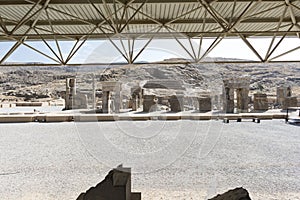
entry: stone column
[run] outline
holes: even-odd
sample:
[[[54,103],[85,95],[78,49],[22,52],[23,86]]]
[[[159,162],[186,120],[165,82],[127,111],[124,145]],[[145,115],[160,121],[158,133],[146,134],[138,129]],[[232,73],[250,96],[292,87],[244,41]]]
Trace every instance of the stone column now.
[[[76,96],[76,79],[74,78],[67,78],[66,81],[66,92],[65,105],[65,109],[67,109],[68,110],[73,108],[74,106],[74,100]]]
[[[96,75],[92,74],[92,109],[95,109],[96,107],[96,91],[95,80],[95,76]]]
[[[121,98],[120,91],[116,91],[115,95],[114,96],[114,111],[117,113],[119,113],[121,108]]]
[[[139,108],[143,105],[143,101],[144,91],[145,90],[141,89],[139,94],[138,97],[138,108]]]
[[[79,109],[87,109],[88,107],[88,99],[87,95],[79,93],[78,94],[77,92],[76,97],[74,100],[74,108]]]
[[[137,111],[137,110],[139,107],[139,101],[138,96],[133,96],[132,99],[132,109],[133,111]]]
[[[288,107],[297,107],[298,104],[297,97],[286,97],[283,102],[282,109],[286,110]]]
[[[281,105],[283,105],[283,103],[286,97],[290,97],[292,96],[292,92],[290,87],[277,87],[276,93],[277,99],[277,103]]]
[[[70,109],[70,92],[69,81],[70,80],[66,79],[66,87],[65,102],[65,109],[68,110]]]
[[[76,95],[76,79],[75,78],[71,78],[69,81],[69,84],[72,96],[75,97]]]
[[[110,113],[110,104],[109,106],[110,98],[110,92],[108,91],[103,91],[102,100],[102,109],[103,113]]]
[[[263,93],[257,93],[255,94],[254,95],[253,103],[254,107],[254,110],[259,111],[264,111],[268,110],[268,104],[267,95]]]
[[[143,112],[148,112],[153,111],[153,108],[156,104],[155,99],[155,95],[144,95],[143,98]]]
[[[106,82],[102,82],[102,89],[103,95],[102,102],[103,112],[106,113],[110,113],[113,111],[118,113],[120,109],[121,99],[121,93],[120,95],[121,88],[121,84],[117,82],[113,82],[105,81]]]
[[[224,104],[225,112],[228,113],[234,113],[234,89],[226,87],[225,90],[225,99]]]
[[[248,112],[249,96],[248,98],[249,90],[245,88],[240,88],[236,90],[237,94],[237,108],[239,112]]]
[[[135,111],[142,105],[141,101],[142,97],[142,89],[139,87],[135,88],[133,88],[131,89],[132,99],[132,110]]]
[[[171,109],[171,111],[175,112],[179,112],[183,111],[183,105],[184,107],[183,103],[184,105],[183,99],[184,99],[182,95],[174,95],[170,97],[169,101]]]
[[[198,98],[199,106],[199,111],[202,112],[208,112],[212,110],[212,108],[211,97],[207,96],[208,97],[200,97]]]

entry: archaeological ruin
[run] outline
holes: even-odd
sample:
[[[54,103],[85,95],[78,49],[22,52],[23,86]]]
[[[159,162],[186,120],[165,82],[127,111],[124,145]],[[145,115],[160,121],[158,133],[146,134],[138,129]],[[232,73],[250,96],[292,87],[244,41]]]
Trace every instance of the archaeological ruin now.
[[[239,112],[248,112],[249,97],[249,93],[250,77],[246,76],[244,77],[236,77],[226,78],[223,80],[224,86],[225,97],[224,104],[225,112],[228,113],[234,113],[236,107],[238,113]],[[235,97],[235,92],[236,94],[237,104],[235,108],[235,101],[234,103]]]
[[[79,109],[86,109],[88,108],[88,104],[87,95],[76,91],[76,78],[67,78],[66,80],[66,84],[65,103],[65,108],[66,110]]]
[[[254,111],[264,111],[268,110],[268,103],[267,94],[263,93],[255,93],[253,98],[253,103]]]
[[[119,166],[116,168],[111,170],[108,174],[103,181],[102,181],[94,187],[92,187],[85,192],[80,194],[77,199],[78,200],[141,200],[141,193],[139,192],[131,192],[131,168],[124,168],[123,166]]]
[[[276,91],[276,98],[277,96],[276,102],[280,108],[281,108],[285,110],[289,107],[297,107],[298,101],[296,96],[292,96],[292,91],[291,87],[287,86],[281,86],[283,87],[278,87]]]
[[[121,98],[120,94],[121,88],[121,83],[117,82],[112,82],[101,82],[102,86],[102,90],[103,94],[102,99],[102,109],[103,113],[113,113],[111,112],[119,113],[121,104]]]
[[[143,82],[138,81],[130,83],[130,87],[125,83],[114,81],[100,81],[101,88],[96,88],[95,81],[93,81],[93,95],[88,97],[93,101],[92,106],[88,105],[87,93],[76,91],[76,78],[66,78],[65,109],[83,109],[90,108],[95,109],[95,105],[98,105],[97,109],[100,109],[102,113],[115,113],[124,112],[124,110],[136,112],[142,112],[146,113],[165,110],[171,112],[180,112],[192,110],[202,113],[210,112],[214,110],[223,111],[229,113],[264,112],[274,107],[286,110],[288,107],[298,107],[298,101],[297,96],[292,96],[292,90],[290,86],[281,86],[276,89],[276,99],[266,93],[261,92],[251,93],[249,87],[251,78],[247,76],[234,77],[233,76],[223,78],[223,94],[213,94],[210,90],[192,89],[186,89],[182,81],[178,80],[160,79],[154,79]],[[96,97],[96,90],[101,91],[101,95]],[[126,86],[129,91],[124,91],[124,86]]]

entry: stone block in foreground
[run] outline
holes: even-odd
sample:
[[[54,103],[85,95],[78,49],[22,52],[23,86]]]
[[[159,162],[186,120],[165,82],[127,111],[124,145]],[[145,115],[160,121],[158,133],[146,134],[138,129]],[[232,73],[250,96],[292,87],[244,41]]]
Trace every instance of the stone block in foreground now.
[[[234,188],[236,189],[230,190],[222,194],[220,194],[208,200],[251,200],[251,199],[247,190],[243,188]]]
[[[138,192],[132,193],[131,190],[131,169],[129,168],[124,168],[121,166],[110,171],[103,181],[98,184],[94,187],[92,187],[84,193],[81,193],[77,199],[78,200],[141,200],[141,193],[136,193]]]

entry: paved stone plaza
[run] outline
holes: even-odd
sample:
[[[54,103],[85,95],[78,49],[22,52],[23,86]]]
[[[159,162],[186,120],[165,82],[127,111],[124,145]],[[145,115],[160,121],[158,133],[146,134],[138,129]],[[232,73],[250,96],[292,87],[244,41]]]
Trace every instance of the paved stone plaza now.
[[[125,166],[132,167],[132,179],[133,191],[142,192],[142,199],[181,199],[204,199],[237,187],[243,187],[248,190],[252,199],[300,199],[300,141],[299,126],[288,125],[282,120],[263,121],[259,124],[248,121],[239,123],[231,121],[228,125],[218,121],[195,121],[183,120],[181,121],[125,121],[93,123],[40,123],[0,124],[0,193],[1,199],[75,199],[81,193],[100,182],[111,168],[121,163]]]

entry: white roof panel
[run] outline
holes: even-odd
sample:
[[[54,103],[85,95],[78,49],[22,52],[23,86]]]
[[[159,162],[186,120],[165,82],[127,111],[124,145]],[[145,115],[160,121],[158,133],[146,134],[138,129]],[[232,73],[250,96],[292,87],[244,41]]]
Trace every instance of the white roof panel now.
[[[242,0],[238,1],[230,0],[207,1],[187,0],[136,0],[126,4],[124,0],[114,1],[110,0],[106,0],[106,4],[96,0],[71,0],[67,1],[59,0],[51,0],[49,4],[45,5],[46,1],[43,0],[41,4],[35,5],[36,0],[29,1],[21,0],[2,0],[0,3],[1,31],[18,39],[24,34],[29,37],[26,39],[39,40],[43,34],[45,38],[51,37],[42,30],[39,36],[33,32],[25,33],[29,26],[43,27],[44,30],[54,30],[58,37],[70,37],[75,39],[81,36],[88,35],[90,30],[98,26],[104,27],[102,31],[97,29],[91,37],[98,38],[105,38],[113,33],[125,33],[128,35],[132,34],[135,38],[137,34],[146,35],[154,27],[159,26],[164,27],[170,27],[179,33],[188,35],[192,37],[196,37],[201,33],[207,36],[218,34],[224,34],[228,37],[236,37],[236,32],[242,32],[246,36],[253,36],[253,32],[261,32],[260,35],[268,36],[274,34],[267,31],[272,29],[279,35],[284,35],[288,26],[275,31],[286,7],[286,0],[264,0],[260,1]],[[300,21],[300,1],[296,0],[290,0],[291,13],[288,9],[283,19],[285,25]],[[296,36],[295,31],[287,33],[292,36]],[[0,40],[5,40],[8,38],[0,35]],[[37,11],[42,9],[39,15]],[[47,11],[50,19],[48,19],[46,11]],[[161,34],[157,34],[159,38]],[[166,33],[163,37],[167,37]]]

